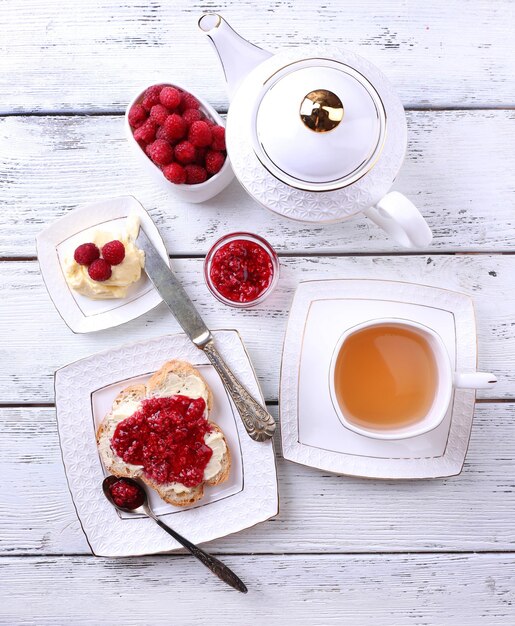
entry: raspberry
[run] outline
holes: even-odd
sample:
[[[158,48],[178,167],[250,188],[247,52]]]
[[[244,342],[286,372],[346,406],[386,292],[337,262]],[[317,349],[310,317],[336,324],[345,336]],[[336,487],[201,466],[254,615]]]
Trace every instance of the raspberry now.
[[[163,126],[159,126],[156,133],[156,139],[162,139],[168,141],[169,143],[173,143],[174,141],[169,135],[166,131],[165,127]]]
[[[212,139],[212,132],[208,124],[204,121],[196,121],[190,126],[188,138],[191,143],[196,147],[201,147],[210,146]]]
[[[161,90],[159,97],[161,104],[170,109],[175,110],[180,105],[181,101],[181,92],[177,89],[173,87],[167,86]]]
[[[208,148],[196,148],[196,154],[194,162],[196,164],[204,166],[205,162],[206,155],[208,151]]]
[[[162,85],[155,85],[148,88],[145,92],[141,103],[143,107],[146,111],[150,111],[153,106],[160,103],[160,99],[159,97],[162,90]]]
[[[169,112],[167,108],[160,104],[157,104],[152,107],[150,111],[150,118],[154,120],[158,125],[162,125],[165,121],[169,114]]]
[[[163,173],[166,178],[171,182],[177,184],[184,184],[186,181],[186,173],[184,167],[178,163],[171,163],[163,168]]]
[[[105,244],[102,248],[102,255],[105,260],[111,265],[118,265],[124,260],[125,256],[125,248],[122,242],[118,240],[114,240]]]
[[[205,160],[205,168],[209,174],[215,174],[220,171],[225,161],[225,156],[222,152],[216,151],[208,151]]]
[[[99,258],[91,263],[88,269],[88,273],[92,280],[100,282],[107,280],[111,277],[112,273],[111,266],[105,259]]]
[[[189,109],[198,109],[200,106],[199,102],[191,93],[184,92],[182,96],[182,100],[179,109],[181,113]]]
[[[167,117],[164,123],[164,127],[167,133],[172,139],[177,140],[181,139],[186,135],[187,129],[186,124],[183,120],[181,116],[177,114],[172,114]]]
[[[226,149],[225,138],[225,128],[221,126],[215,126],[211,129],[212,131],[212,141],[211,145],[212,149],[217,151],[221,151]]]
[[[153,162],[159,165],[165,165],[169,163],[173,160],[173,156],[174,152],[172,146],[168,142],[163,139],[158,139],[146,147],[146,153],[150,158]]]
[[[129,123],[132,128],[137,128],[143,124],[147,118],[147,113],[141,104],[134,104],[129,111],[128,118]]]
[[[204,119],[204,114],[198,109],[193,109],[191,108],[184,111],[182,118],[188,127],[194,122]]]
[[[86,243],[77,247],[74,253],[74,259],[78,264],[87,266],[100,257],[100,252],[97,246],[93,243]]]
[[[201,166],[197,165],[188,165],[185,167],[186,175],[186,180],[187,184],[197,184],[205,182],[207,179],[207,172],[205,168]]]
[[[195,147],[188,141],[184,141],[175,146],[174,152],[175,158],[179,163],[185,164],[192,163],[195,159],[196,154]]]
[[[152,142],[155,138],[157,126],[153,120],[149,119],[138,128],[134,132],[134,136],[135,140],[139,143],[147,144]]]

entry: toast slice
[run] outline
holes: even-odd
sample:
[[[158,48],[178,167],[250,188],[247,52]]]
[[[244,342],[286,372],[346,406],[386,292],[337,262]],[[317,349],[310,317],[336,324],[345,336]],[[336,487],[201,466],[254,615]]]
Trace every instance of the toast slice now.
[[[213,455],[206,468],[204,481],[192,489],[179,483],[158,483],[145,475],[142,466],[129,464],[119,457],[113,449],[110,442],[119,423],[136,412],[145,398],[156,397],[167,397],[180,394],[190,397],[203,397],[206,403],[206,420],[213,405],[213,394],[207,383],[195,367],[184,361],[172,360],[167,362],[156,372],[152,375],[147,384],[131,385],[121,391],[115,399],[111,409],[99,426],[97,432],[97,444],[101,458],[107,470],[115,476],[138,478],[157,491],[163,500],[175,506],[185,506],[195,503],[203,497],[205,485],[213,486],[224,482],[229,476],[231,464],[231,457],[225,436],[219,426],[210,421],[212,431],[205,436],[205,441],[213,450]]]

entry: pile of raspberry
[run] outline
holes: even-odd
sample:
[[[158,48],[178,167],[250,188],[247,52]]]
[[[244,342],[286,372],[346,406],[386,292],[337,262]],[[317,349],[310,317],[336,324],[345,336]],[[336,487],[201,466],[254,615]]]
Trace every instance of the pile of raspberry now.
[[[169,85],[153,85],[145,91],[140,102],[133,105],[129,111],[128,118],[135,139],[151,160],[158,166],[169,181],[176,184],[200,184],[220,171],[226,159],[225,129],[217,125],[201,111],[199,101],[191,94]]]
[[[112,275],[112,266],[120,264],[125,259],[125,248],[122,242],[118,240],[114,240],[107,243],[100,249],[93,243],[86,243],[82,244],[75,249],[74,256],[74,260],[80,265],[87,266],[89,275],[91,279],[99,282],[107,281]]]

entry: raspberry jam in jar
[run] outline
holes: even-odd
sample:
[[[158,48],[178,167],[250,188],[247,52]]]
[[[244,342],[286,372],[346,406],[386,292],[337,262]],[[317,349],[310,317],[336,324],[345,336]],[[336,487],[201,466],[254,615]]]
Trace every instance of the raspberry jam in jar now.
[[[279,272],[279,263],[277,255],[268,242],[261,237],[248,233],[235,233],[225,236],[218,240],[207,254],[204,266],[204,274],[207,286],[211,292],[217,299],[226,304],[234,307],[247,308],[262,302],[272,291],[277,281]]]

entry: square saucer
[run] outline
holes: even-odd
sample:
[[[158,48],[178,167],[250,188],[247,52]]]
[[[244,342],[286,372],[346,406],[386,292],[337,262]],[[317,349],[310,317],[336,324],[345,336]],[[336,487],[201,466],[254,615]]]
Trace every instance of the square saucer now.
[[[173,551],[182,547],[148,518],[126,513],[120,514],[105,498],[101,485],[106,473],[97,450],[96,431],[119,391],[130,384],[145,382],[165,361],[175,358],[187,361],[199,369],[213,391],[214,403],[209,417],[223,429],[231,455],[231,469],[228,481],[219,485],[207,487],[203,498],[191,506],[175,507],[162,501],[154,490],[149,489],[150,503],[157,515],[194,543],[202,543],[245,529],[278,514],[278,490],[273,446],[271,441],[262,443],[251,440],[219,377],[201,350],[197,349],[184,334],[176,334],[126,345],[90,356],[59,369],[55,375],[55,391],[59,439],[68,485],[80,523],[93,553],[98,556],[133,556]],[[239,334],[234,330],[220,330],[214,332],[218,348],[237,376],[255,398],[263,400],[257,379]]]
[[[339,279],[302,282],[296,291],[288,322],[283,351],[280,388],[280,413],[283,456],[289,460],[335,473],[372,478],[395,479],[434,478],[455,475],[461,472],[468,446],[474,410],[475,390],[455,389],[445,419],[437,428],[425,434],[401,440],[379,440],[350,431],[341,422],[332,404],[329,389],[329,369],[332,355],[339,338],[346,330],[365,321],[384,317],[406,319],[425,324],[442,337],[455,371],[476,370],[477,353],[475,317],[471,298],[464,294],[422,285],[396,281]]]
[[[85,232],[96,227],[116,233],[129,214],[134,213],[139,217],[141,225],[163,258],[169,263],[168,253],[163,241],[151,217],[137,200],[130,195],[103,200],[74,210],[55,222],[37,235],[36,242],[38,258],[43,279],[51,300],[68,327],[75,333],[83,333],[101,330],[122,324],[142,315],[158,305],[162,299],[144,272],[136,283],[130,286],[126,297],[122,299],[93,300],[82,295],[70,288],[66,280],[64,270],[64,259],[68,256],[72,256],[76,247],[84,242]]]

